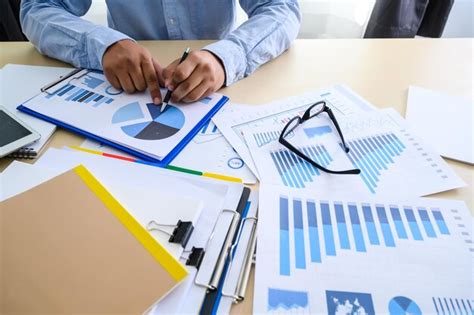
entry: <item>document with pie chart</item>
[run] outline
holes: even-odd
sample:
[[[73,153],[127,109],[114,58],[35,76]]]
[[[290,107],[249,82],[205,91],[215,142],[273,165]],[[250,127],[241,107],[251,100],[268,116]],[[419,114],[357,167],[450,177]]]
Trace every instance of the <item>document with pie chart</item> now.
[[[194,103],[170,104],[161,113],[161,104],[153,104],[148,91],[132,94],[128,94],[114,88],[106,79],[102,72],[89,70],[83,70],[24,103],[18,109],[32,115],[51,122],[81,134],[87,137],[107,144],[143,159],[158,162],[169,163],[179,152],[203,127],[210,119],[227,101],[227,97],[219,94],[214,94]],[[167,91],[162,90],[163,97]]]

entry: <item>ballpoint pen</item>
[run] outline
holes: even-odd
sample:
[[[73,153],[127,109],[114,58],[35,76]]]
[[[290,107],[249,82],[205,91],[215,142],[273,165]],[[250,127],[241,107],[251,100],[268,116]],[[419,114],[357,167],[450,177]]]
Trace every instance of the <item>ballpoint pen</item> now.
[[[168,89],[163,101],[160,112],[163,112],[168,104],[171,98],[172,91]],[[181,64],[187,57],[190,51],[190,50],[189,46],[184,52],[178,64]]]

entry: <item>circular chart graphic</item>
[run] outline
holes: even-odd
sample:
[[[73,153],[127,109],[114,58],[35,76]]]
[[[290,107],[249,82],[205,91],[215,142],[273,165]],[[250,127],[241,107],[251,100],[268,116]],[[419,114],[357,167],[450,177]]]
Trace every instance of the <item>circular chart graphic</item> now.
[[[227,163],[230,168],[235,169],[239,169],[243,167],[244,165],[243,159],[236,157],[229,159],[228,163]]]
[[[111,85],[109,86],[105,89],[105,92],[109,95],[119,95],[123,93],[123,90],[120,90],[115,88]]]
[[[121,126],[122,131],[129,136],[141,140],[161,140],[172,136],[178,132],[184,125],[185,121],[185,117],[182,111],[172,105],[168,105],[165,111],[161,113],[161,105],[156,105],[152,103],[147,103],[147,109],[151,116],[151,120],[127,124]],[[123,123],[139,119],[145,117],[138,102],[134,102],[126,105],[118,109],[112,117],[112,124]]]
[[[419,307],[415,302],[408,298],[403,296],[397,296],[390,300],[389,305],[389,311],[390,315],[403,315],[407,314],[416,315],[421,315],[422,313],[421,309]]]

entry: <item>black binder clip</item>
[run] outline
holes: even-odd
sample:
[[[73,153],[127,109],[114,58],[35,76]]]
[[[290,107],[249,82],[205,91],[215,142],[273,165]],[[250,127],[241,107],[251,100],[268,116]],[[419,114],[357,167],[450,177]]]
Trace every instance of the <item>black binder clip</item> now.
[[[194,228],[191,221],[184,221],[178,220],[177,225],[167,224],[160,224],[153,220],[147,224],[147,230],[152,231],[159,231],[170,235],[169,242],[181,244],[182,247],[185,248]],[[166,226],[171,227],[175,227],[171,233],[161,228]]]
[[[193,247],[191,250],[186,262],[186,265],[191,266],[195,266],[198,270],[203,259],[205,252],[203,248],[199,248]]]

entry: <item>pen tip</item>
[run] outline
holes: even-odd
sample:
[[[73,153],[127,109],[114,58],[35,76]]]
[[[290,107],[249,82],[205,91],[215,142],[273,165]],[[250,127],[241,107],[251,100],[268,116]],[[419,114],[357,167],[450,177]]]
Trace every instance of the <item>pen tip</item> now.
[[[163,112],[165,108],[168,104],[169,103],[165,103],[165,102],[161,104],[160,112]]]

